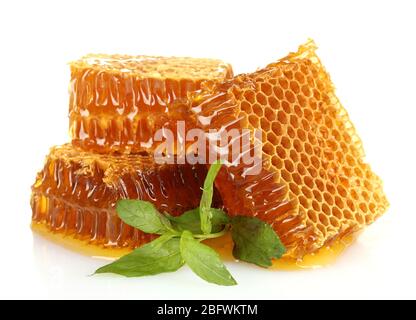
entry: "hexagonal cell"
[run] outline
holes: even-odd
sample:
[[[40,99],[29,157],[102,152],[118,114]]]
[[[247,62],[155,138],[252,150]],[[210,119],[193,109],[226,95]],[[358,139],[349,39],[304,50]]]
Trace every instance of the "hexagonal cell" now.
[[[320,202],[324,199],[323,198],[320,191],[318,189],[314,188],[312,191],[314,198],[315,199]]]
[[[284,94],[283,90],[280,86],[277,86],[273,87],[273,89],[274,95],[278,98],[276,99],[282,100],[284,96]]]
[[[346,196],[347,198],[347,191],[342,185],[338,185],[337,187],[337,191],[340,196],[345,198]]]
[[[335,199],[335,204],[338,208],[343,209],[344,207],[344,202],[341,197],[340,198],[337,194],[334,199]]]
[[[293,93],[298,94],[300,91],[300,87],[297,81],[291,81],[289,86],[290,86],[291,91],[293,91]]]
[[[264,135],[265,134],[270,131],[271,127],[270,121],[269,121],[263,117],[262,117],[260,121],[261,127],[263,131]]]
[[[273,110],[273,105],[272,107],[268,106],[266,106],[264,110],[265,118],[270,121],[272,121],[276,120],[277,117],[276,112],[277,111]],[[271,98],[269,98],[269,103],[271,106]]]
[[[294,93],[290,90],[289,90],[285,92],[285,96],[287,100],[291,103],[294,103],[296,101],[296,97]]]
[[[332,217],[329,218],[329,220],[332,227],[333,225],[333,227],[337,228],[341,225],[340,224],[337,218],[336,218],[332,216]]]
[[[242,101],[241,104],[241,106],[240,106],[243,111],[249,114],[253,112],[252,111],[251,104],[246,101]]]
[[[307,155],[302,153],[300,156],[300,159],[302,163],[305,167],[307,167],[311,164],[310,163],[309,159]]]
[[[323,193],[325,201],[329,204],[328,205],[332,206],[334,204],[334,200],[333,195],[329,194],[331,193],[325,192],[324,191],[324,195]]]
[[[287,79],[283,78],[279,78],[279,85],[284,89],[288,89],[289,85],[289,83]]]
[[[299,139],[303,142],[307,141],[306,140],[306,133],[303,129],[299,128],[298,130],[297,128],[297,135]]]
[[[367,213],[368,209],[367,204],[363,202],[359,204],[359,206],[360,210],[364,213]]]
[[[280,142],[283,147],[287,149],[290,149],[291,148],[291,144],[290,139],[284,136],[281,137],[281,142]]]
[[[291,70],[285,70],[283,73],[287,79],[288,78],[290,80],[292,80],[294,76],[293,71]]]
[[[303,85],[301,88],[302,93],[305,97],[309,97],[311,96],[311,92],[309,86],[307,85]]]
[[[319,191],[322,193],[325,191],[325,185],[321,179],[315,179],[315,184]]]
[[[305,196],[301,195],[298,198],[300,206],[301,204],[305,209],[309,207],[309,202],[307,198]]]
[[[296,138],[296,139],[293,140],[293,146],[297,152],[301,154],[302,156],[303,146],[300,140]]]
[[[356,213],[355,215],[355,219],[359,224],[363,224],[365,220],[364,221],[364,216],[360,213]]]
[[[271,125],[271,129],[277,136],[281,136],[283,134],[282,127],[279,121],[273,121]]]
[[[292,171],[293,173],[295,168],[293,162],[289,159],[288,159],[284,161],[285,165],[285,167],[288,171],[292,173]]]
[[[307,173],[307,171],[305,167],[302,163],[298,163],[296,166],[297,172],[302,175],[308,174]],[[301,181],[300,179],[299,181]]]
[[[350,220],[353,219],[353,216],[350,210],[348,209],[344,209],[343,212],[344,219]]]
[[[258,117],[254,115],[250,115],[249,117],[249,121],[251,125],[255,128],[260,128],[260,123],[258,122],[260,122]]]
[[[263,117],[263,109],[261,105],[257,103],[256,103],[254,104],[253,104],[252,108],[254,113],[259,117]]]
[[[297,96],[297,100],[301,108],[306,108],[308,104],[308,100],[303,95],[299,94]]]
[[[273,132],[268,132],[267,135],[267,140],[271,143],[276,146],[277,145],[279,140],[275,133]]]
[[[283,167],[283,163],[282,158],[281,160],[278,156],[274,155],[272,158],[272,165],[276,167],[277,169],[281,169]]]
[[[284,100],[284,101],[281,102],[281,107],[286,114],[289,115],[291,112],[291,106],[288,102]]]
[[[261,91],[268,96],[272,95],[273,92],[272,87],[269,83],[265,83],[261,84]]]
[[[310,122],[307,120],[306,119],[302,119],[301,121],[301,125],[303,129],[305,132],[309,132],[311,129]]]
[[[299,71],[295,72],[295,76],[294,74],[296,80],[301,84],[303,84],[305,81],[305,76],[300,72]]]
[[[286,157],[286,149],[285,149],[279,145],[277,145],[276,148],[276,152],[278,156],[282,159],[285,159]]]
[[[303,181],[305,185],[312,189],[314,186],[314,182],[312,178],[313,177],[308,176],[304,176]]]
[[[313,149],[312,145],[308,142],[304,142],[304,149],[307,154],[311,154],[313,153]]]
[[[328,217],[324,214],[320,213],[322,214],[319,214],[319,220],[324,226],[328,226],[329,225],[329,221]]]
[[[317,212],[315,212],[312,210],[308,210],[308,214],[307,212],[308,217],[313,223],[317,223],[318,221],[318,217],[316,213]]]
[[[321,96],[320,92],[316,89],[314,89],[313,94],[314,98],[318,100],[321,100]]]
[[[285,169],[282,169],[281,172],[281,176],[286,182],[290,181],[291,177],[290,173]]]
[[[259,92],[256,94],[256,98],[257,102],[261,104],[262,105],[267,105],[267,98],[265,94],[261,92]]]
[[[253,91],[249,90],[244,93],[244,97],[247,101],[251,103],[255,103],[255,95]]]
[[[296,151],[292,149],[291,151],[290,149],[289,155],[293,162],[296,163],[299,161],[299,155]]]
[[[313,208],[316,212],[320,212],[321,211],[321,207],[319,202],[316,200],[312,200],[312,206]]]
[[[278,111],[278,121],[283,124],[287,124],[287,117],[285,112],[283,111]]]
[[[288,126],[286,132],[287,130],[287,135],[292,139],[294,139],[296,137],[296,133],[294,129],[292,128],[294,127]]]
[[[339,219],[339,220],[343,218],[343,213],[339,208],[335,207],[333,207],[331,213],[332,211],[332,215],[338,219]]]
[[[310,176],[311,176],[315,178],[318,176],[318,173],[316,169],[315,168],[310,166],[310,167],[307,168],[307,170]]]
[[[275,148],[270,142],[266,142],[266,144],[265,142],[262,149],[263,151],[264,152],[269,155],[273,155],[274,153]]]
[[[301,178],[300,174],[295,172],[292,174],[292,178],[295,183],[299,186],[301,186],[302,181]],[[299,168],[299,163],[298,165],[298,170]]]
[[[308,188],[309,187],[304,186],[301,189],[303,194],[309,199],[313,199],[314,198],[313,195],[312,191]]]
[[[300,191],[298,185],[295,183],[291,182],[290,184],[289,182],[289,187],[290,191],[292,191],[295,195],[299,195]],[[293,179],[293,176],[292,177]]]

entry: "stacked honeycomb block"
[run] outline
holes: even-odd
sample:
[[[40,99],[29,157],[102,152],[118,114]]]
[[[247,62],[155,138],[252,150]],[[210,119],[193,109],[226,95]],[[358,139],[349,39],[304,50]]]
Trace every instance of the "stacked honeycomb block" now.
[[[92,244],[108,247],[136,247],[149,240],[153,237],[129,226],[122,222],[115,211],[115,205],[118,199],[140,199],[152,202],[162,212],[166,211],[174,215],[178,215],[199,205],[201,190],[207,171],[206,166],[185,164],[171,165],[156,164],[153,156],[133,155],[123,155],[117,156],[97,154],[87,151],[82,151],[69,144],[52,148],[42,171],[38,173],[33,189],[31,203],[33,210],[33,222],[46,224],[51,231],[73,236],[78,239],[87,241]],[[218,195],[214,195],[214,202],[217,207],[221,205]]]
[[[65,235],[104,247],[137,247],[153,237],[125,225],[118,217],[114,207],[119,198],[142,199],[152,202],[161,210],[176,215],[199,205],[201,190],[206,173],[206,166],[185,164],[163,165],[155,163],[152,152],[157,145],[152,139],[158,129],[171,129],[174,133],[177,121],[182,120],[189,124],[188,95],[199,88],[203,80],[218,82],[232,76],[231,66],[218,60],[204,59],[114,55],[88,55],[71,64],[70,102],[69,109],[71,144],[52,148],[43,168],[38,174],[32,189],[31,205],[33,214],[32,219],[33,224],[44,226],[54,233]],[[215,201],[217,206],[222,205],[217,195]]]
[[[357,231],[376,220],[386,210],[388,203],[382,188],[382,182],[365,162],[362,144],[346,112],[335,95],[330,78],[315,53],[315,44],[310,40],[296,52],[252,74],[240,75],[231,80],[218,84],[207,83],[194,99],[193,108],[199,125],[207,132],[214,129],[222,133],[235,129],[262,130],[261,173],[254,175],[246,174],[253,164],[230,164],[222,170],[216,180],[216,185],[223,200],[224,205],[230,215],[241,215],[256,216],[270,223],[288,249],[288,255],[297,258],[305,255]],[[254,153],[254,139],[245,146]],[[227,146],[232,154],[232,143]],[[211,143],[217,144],[216,137]]]
[[[177,130],[177,120],[183,120],[190,125],[188,105],[188,93],[199,90],[202,80],[219,81],[232,77],[232,71],[231,66],[218,60],[190,58],[174,58],[139,56],[109,55],[89,55],[71,63],[70,101],[69,110],[71,143],[84,149],[102,153],[134,153],[144,151],[151,153],[159,143],[154,140],[156,130],[167,129],[176,134]]]

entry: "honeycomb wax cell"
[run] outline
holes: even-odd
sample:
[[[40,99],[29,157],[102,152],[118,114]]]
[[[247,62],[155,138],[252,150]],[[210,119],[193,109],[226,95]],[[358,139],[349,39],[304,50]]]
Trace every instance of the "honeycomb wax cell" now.
[[[288,256],[299,258],[320,248],[355,232],[376,220],[389,206],[383,190],[381,181],[364,161],[364,154],[362,144],[346,112],[335,95],[330,78],[315,53],[315,45],[311,40],[300,47],[298,51],[252,74],[240,75],[221,84],[203,86],[203,90],[196,94],[193,106],[199,125],[205,130],[214,129],[222,133],[228,132],[232,129],[262,129],[261,151],[261,171],[255,175],[248,175],[247,170],[252,164],[237,163],[231,164],[221,170],[215,183],[230,215],[240,214],[258,217],[271,224],[288,249]],[[254,145],[252,140],[246,144],[254,152]],[[214,139],[212,135],[207,135],[209,139]],[[233,146],[228,143],[228,150]]]
[[[103,153],[127,153],[145,151],[151,152],[157,144],[154,138],[157,130],[163,128],[170,129],[176,135],[177,120],[184,120],[189,127],[191,125],[187,107],[188,93],[200,88],[201,80],[221,81],[232,76],[231,66],[218,60],[207,59],[189,58],[90,54],[70,64],[71,73],[69,110],[70,134],[73,144],[87,150]]]
[[[126,198],[133,199],[140,199],[152,202],[161,212],[165,211],[173,215],[178,215],[199,205],[201,190],[207,170],[205,165],[167,165],[156,164],[153,157],[138,155],[122,155],[116,156],[95,154],[83,151],[66,143],[66,145],[53,147],[46,160],[43,170],[39,172],[32,188],[31,204],[33,213],[32,223],[44,225],[52,232],[70,236],[97,245],[107,247],[135,247],[153,238],[153,235],[146,234],[125,224],[118,218],[115,207],[117,200]],[[214,200],[215,206],[220,206],[220,200],[216,194]]]

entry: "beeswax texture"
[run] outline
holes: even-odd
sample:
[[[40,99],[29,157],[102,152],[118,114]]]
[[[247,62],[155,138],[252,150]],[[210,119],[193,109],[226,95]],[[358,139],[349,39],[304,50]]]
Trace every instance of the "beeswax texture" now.
[[[169,129],[177,139],[177,120],[183,120],[189,127],[193,126],[188,110],[188,94],[199,89],[202,80],[221,81],[232,76],[231,66],[218,60],[208,59],[187,58],[113,55],[99,55],[91,54],[71,63],[70,101],[69,108],[70,135],[73,144],[86,150],[102,153],[134,153],[145,151],[152,153],[159,143],[154,137],[158,129]]]
[[[90,243],[106,247],[136,247],[152,239],[153,235],[146,234],[125,224],[119,219],[115,210],[115,205],[118,199],[139,199],[152,202],[161,212],[165,211],[173,215],[178,215],[188,210],[198,207],[201,195],[201,190],[207,170],[205,165],[168,165],[161,165],[154,162],[153,157],[138,155],[122,155],[116,156],[95,154],[83,151],[67,144],[52,148],[47,158],[43,169],[37,175],[36,181],[32,188],[31,204],[33,212],[32,222],[45,224],[53,232],[60,233],[84,240]],[[214,198],[214,205],[220,207],[222,203],[216,192]]]
[[[261,155],[262,161],[261,173],[247,176],[247,170],[251,165],[242,163],[230,165],[220,171],[216,184],[229,214],[256,216],[271,224],[288,249],[288,255],[299,258],[358,230],[371,223],[384,213],[388,205],[380,179],[365,161],[362,143],[347,113],[335,95],[333,84],[315,52],[316,47],[312,40],[300,47],[298,51],[254,73],[242,75],[220,84],[205,83],[202,91],[195,95],[192,109],[195,113],[198,125],[206,131],[213,129],[223,133],[235,129],[262,129]],[[254,144],[250,142],[249,147],[254,151]]]

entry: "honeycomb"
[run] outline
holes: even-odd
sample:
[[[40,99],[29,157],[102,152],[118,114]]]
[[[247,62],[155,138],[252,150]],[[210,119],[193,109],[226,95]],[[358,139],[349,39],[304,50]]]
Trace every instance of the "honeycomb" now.
[[[70,134],[73,144],[86,150],[102,153],[134,153],[144,151],[151,152],[159,144],[153,140],[155,132],[159,129],[164,128],[177,132],[177,120],[184,120],[190,124],[189,113],[187,109],[188,93],[198,89],[203,80],[218,81],[223,80],[232,76],[231,66],[218,60],[191,58],[171,58],[161,57],[90,54],[70,64],[71,73],[69,110]]]
[[[164,165],[156,164],[153,157],[140,155],[121,155],[117,156],[101,155],[79,150],[69,144],[53,147],[45,162],[43,170],[37,174],[36,181],[32,187],[31,205],[33,214],[32,219],[33,223],[45,224],[50,231],[74,237],[99,246],[108,247],[135,247],[152,239],[153,235],[146,234],[123,223],[118,217],[114,209],[117,200],[125,198],[146,200],[152,202],[161,212],[165,211],[174,215],[178,215],[199,205],[201,190],[207,171],[205,165]],[[222,206],[217,193],[213,197],[216,206]]]
[[[354,233],[374,221],[385,212],[388,202],[382,188],[381,180],[364,161],[364,153],[361,141],[347,113],[336,96],[329,76],[315,53],[316,47],[312,40],[299,47],[298,51],[254,73],[241,75],[219,84],[205,83],[201,91],[195,95],[192,109],[196,116],[199,126],[206,130],[215,129],[223,133],[233,129],[262,129],[261,157],[261,172],[256,175],[247,175],[247,168],[252,165],[230,163],[220,171],[215,183],[230,215],[240,214],[258,217],[271,224],[288,249],[288,256],[299,258]],[[252,138],[247,145],[253,153],[254,147]],[[211,135],[207,135],[213,144],[217,143]],[[231,149],[229,140],[225,147]]]

